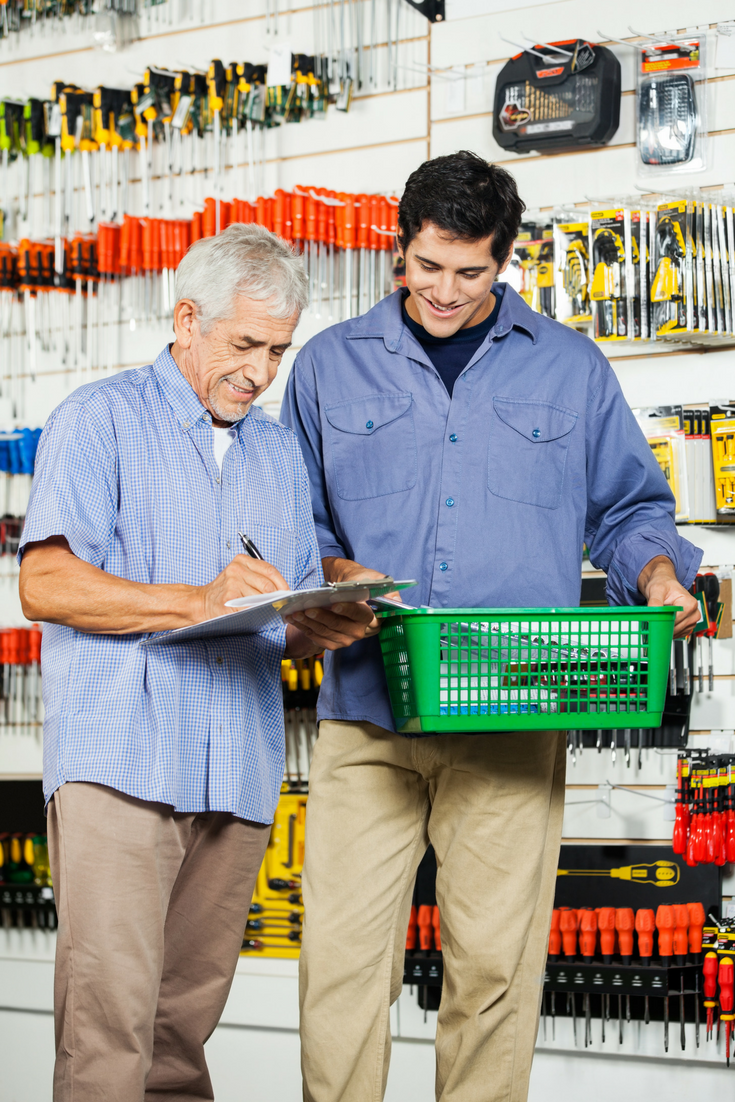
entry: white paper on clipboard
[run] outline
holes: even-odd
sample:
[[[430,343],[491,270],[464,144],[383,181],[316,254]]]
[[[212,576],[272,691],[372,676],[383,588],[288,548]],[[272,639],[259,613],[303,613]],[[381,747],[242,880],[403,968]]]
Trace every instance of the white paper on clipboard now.
[[[380,597],[388,593],[414,586],[416,582],[412,580],[396,581],[390,577],[376,581],[335,583],[309,590],[280,592],[237,599],[227,603],[231,607],[235,607],[236,611],[187,627],[164,633],[158,633],[140,643],[145,647],[177,644],[197,640],[243,634],[253,634],[291,614],[308,608],[325,607],[338,603],[367,601],[374,597]]]

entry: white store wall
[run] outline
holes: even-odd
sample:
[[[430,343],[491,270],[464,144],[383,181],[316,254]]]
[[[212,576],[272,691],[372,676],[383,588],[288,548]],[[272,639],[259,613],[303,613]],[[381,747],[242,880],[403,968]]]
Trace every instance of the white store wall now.
[[[691,28],[693,17],[710,33],[710,60],[714,60],[715,23],[735,16],[732,0],[705,0],[694,9],[682,0],[605,3],[595,0],[565,0],[518,7],[501,0],[447,0],[447,22],[433,26],[403,3],[401,10],[398,92],[386,89],[387,50],[380,48],[378,91],[357,96],[347,116],[330,109],[327,118],[266,133],[266,190],[308,183],[340,190],[400,191],[408,174],[425,158],[467,147],[513,171],[529,209],[635,195],[633,50],[613,44],[623,69],[621,126],[607,148],[551,157],[515,156],[497,148],[492,137],[492,96],[497,73],[524,33],[538,42],[588,36],[593,41],[630,37],[629,25],[646,32]],[[62,78],[86,87],[131,85],[147,65],[204,68],[212,57],[267,61],[264,0],[206,0],[204,27],[185,18],[168,26],[166,5],[142,40],[114,56],[92,50],[85,33],[23,35],[19,44],[0,42],[0,96],[45,96],[51,81]],[[289,962],[242,961],[223,1022],[208,1045],[218,1102],[235,1102],[249,1096],[288,1102],[300,1097],[295,967]],[[684,1060],[673,1044],[667,1059],[655,1024],[645,1034],[632,1026],[621,1051],[609,1041],[605,1053],[577,1051],[559,1023],[556,1043],[540,1041],[531,1089],[531,1102],[580,1102],[594,1092],[599,1102],[663,1091],[671,1102],[688,1102],[698,1091],[727,1096],[727,1076],[714,1052],[688,1045]],[[0,930],[0,1102],[48,1102],[53,1052],[51,1009],[53,934]],[[565,837],[570,840],[598,839],[666,842],[672,835],[663,805],[617,789],[612,795],[610,819],[597,816],[596,789],[607,780],[661,796],[674,779],[674,755],[647,751],[640,771],[604,754],[587,753],[569,770]],[[735,352],[637,348],[625,344],[612,361],[630,405],[704,401],[733,395]],[[432,1095],[434,1014],[425,1025],[415,999],[405,992],[393,1014],[394,1050],[388,1102],[422,1102]],[[708,170],[694,177],[677,177],[676,186],[730,187],[735,179],[735,71],[710,69]],[[735,644],[716,642],[716,690],[694,695],[693,740],[706,746],[712,737],[729,739],[735,729]],[[76,381],[50,354],[42,358],[36,384],[25,378],[24,423],[39,426]],[[41,767],[40,732],[0,732],[0,777],[39,776]],[[120,333],[123,367],[150,361],[169,337],[166,325],[155,324]],[[735,564],[735,532],[694,527],[685,534],[705,550],[704,566]],[[302,53],[312,50],[312,5],[298,0],[280,16],[281,37]],[[309,314],[300,324],[292,350],[267,398],[276,410],[296,349],[326,322]],[[23,623],[14,582],[0,580],[0,625]],[[195,181],[196,198],[211,193],[211,177]],[[9,424],[8,404],[0,396],[0,425]],[[358,0],[365,19],[370,5]],[[732,892],[730,868],[725,890]]]

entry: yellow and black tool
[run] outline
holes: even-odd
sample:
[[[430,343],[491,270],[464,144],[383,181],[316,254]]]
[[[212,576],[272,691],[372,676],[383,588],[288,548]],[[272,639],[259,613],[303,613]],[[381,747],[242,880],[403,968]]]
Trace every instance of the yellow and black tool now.
[[[587,869],[557,869],[557,876],[594,877],[606,877],[659,887],[674,887],[680,880],[680,869],[676,862],[665,860],[659,860],[648,864],[637,864],[605,870]]]
[[[620,300],[623,296],[623,276],[625,257],[623,238],[616,228],[604,225],[594,230],[592,249],[593,275],[590,290],[590,299],[599,306],[595,311],[595,338],[610,338],[618,335],[619,325]]]

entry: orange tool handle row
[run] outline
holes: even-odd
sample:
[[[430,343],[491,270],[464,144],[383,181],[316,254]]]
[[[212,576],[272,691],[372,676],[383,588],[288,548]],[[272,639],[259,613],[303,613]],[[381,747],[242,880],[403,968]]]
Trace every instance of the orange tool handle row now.
[[[553,960],[563,953],[567,957],[576,957],[577,951],[585,959],[593,959],[598,949],[606,963],[616,952],[625,960],[633,957],[634,933],[638,935],[638,957],[645,961],[653,956],[653,933],[658,930],[658,956],[664,960],[672,956],[680,957],[701,952],[705,911],[701,902],[676,905],[660,905],[655,913],[652,909],[615,908],[611,907],[574,909],[567,907],[555,908],[552,913],[548,952]]]
[[[440,926],[439,910],[437,906],[421,905],[420,907],[411,906],[406,941],[406,950],[414,950],[418,947],[422,950],[427,951],[434,948],[440,952],[442,948]]]
[[[0,630],[0,662],[4,665],[29,665],[33,663],[40,663],[42,633],[39,625],[35,624],[30,628],[11,628]]]
[[[97,235],[79,234],[63,245],[67,259],[66,280],[56,281],[54,274],[54,243],[51,239],[37,242],[23,239],[16,248],[5,244],[0,247],[0,288],[39,291],[51,289],[74,290],[71,279],[95,280],[99,275],[110,276],[176,269],[192,242],[215,235],[217,223],[217,199],[205,198],[203,211],[194,213],[191,219],[140,218],[125,214],[122,224],[100,223]],[[245,200],[219,201],[220,232],[233,222],[259,224],[286,240],[303,246],[315,242],[349,250],[392,251],[397,225],[397,200],[380,195],[338,193],[324,189],[297,189],[293,193],[278,189],[273,197],[259,197],[254,204]]]

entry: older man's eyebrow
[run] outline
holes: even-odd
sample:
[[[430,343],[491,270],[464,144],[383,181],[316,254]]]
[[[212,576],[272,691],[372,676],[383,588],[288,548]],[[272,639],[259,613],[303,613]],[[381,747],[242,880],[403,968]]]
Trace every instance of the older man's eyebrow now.
[[[255,348],[265,347],[267,342],[255,338],[247,335],[244,335],[239,338],[235,338],[231,343],[238,344],[246,344],[250,347]],[[282,354],[291,347],[291,342],[284,343],[271,346],[274,351]]]

